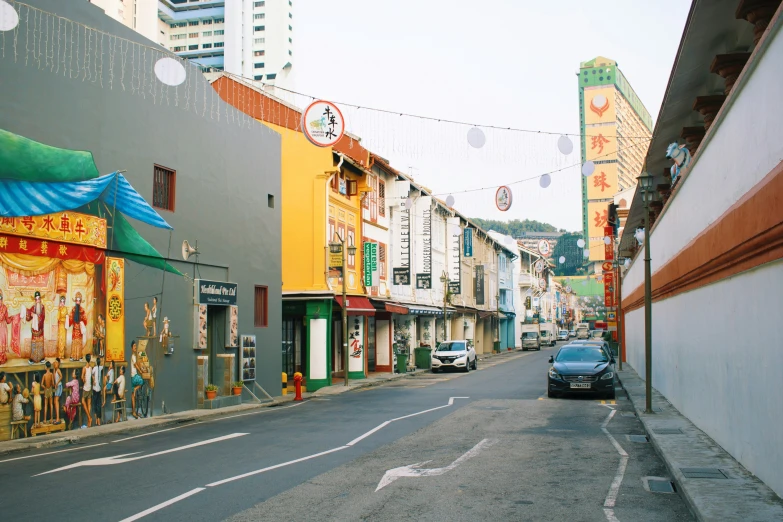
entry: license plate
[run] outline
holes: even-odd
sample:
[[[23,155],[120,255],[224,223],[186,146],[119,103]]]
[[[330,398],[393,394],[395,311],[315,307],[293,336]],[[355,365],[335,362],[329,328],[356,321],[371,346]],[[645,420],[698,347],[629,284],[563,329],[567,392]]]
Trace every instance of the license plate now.
[[[591,385],[589,384],[591,383],[570,383],[570,388],[584,389],[585,388],[589,389]]]

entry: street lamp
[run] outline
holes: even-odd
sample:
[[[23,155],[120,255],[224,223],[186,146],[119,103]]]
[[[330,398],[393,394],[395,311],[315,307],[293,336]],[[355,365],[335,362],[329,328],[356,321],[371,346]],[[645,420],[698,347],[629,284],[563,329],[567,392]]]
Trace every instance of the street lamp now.
[[[652,187],[654,177],[648,174],[643,174],[637,178],[642,195],[645,211],[644,243],[645,255],[644,259],[645,275],[645,357],[646,401],[646,409],[645,413],[652,414],[651,385],[652,371],[651,336],[651,270],[650,263],[651,259],[650,248],[651,223],[650,214],[650,204],[655,196]]]
[[[342,278],[342,330],[344,361],[344,385],[348,387],[349,375],[348,329],[347,312],[348,305],[346,280],[347,278],[346,253],[346,240],[335,233],[334,241],[329,243],[330,252],[334,254],[341,254]],[[354,256],[356,253],[356,247],[352,244],[347,246],[347,251],[349,256]]]
[[[448,287],[449,279],[445,271],[443,271],[440,280],[444,285],[443,310],[443,319],[444,323],[443,324],[444,336],[443,341],[447,340],[446,318],[447,310],[447,301]]]

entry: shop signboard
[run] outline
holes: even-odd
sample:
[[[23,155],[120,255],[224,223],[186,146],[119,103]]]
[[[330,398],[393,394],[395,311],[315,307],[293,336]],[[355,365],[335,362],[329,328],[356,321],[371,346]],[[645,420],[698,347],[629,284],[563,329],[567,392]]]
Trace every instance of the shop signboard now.
[[[0,232],[16,235],[39,238],[46,240],[96,247],[102,249],[106,249],[107,233],[107,224],[105,219],[90,215],[68,211],[63,213],[23,217],[0,217]]]
[[[416,273],[416,288],[421,289],[428,290],[432,288],[432,275],[428,273]]]
[[[233,306],[237,306],[237,283],[225,282],[195,279],[196,293],[196,300],[199,305],[210,305]]]
[[[106,257],[106,325],[105,340],[106,344],[105,357],[105,362],[124,361],[125,333],[124,270],[124,258]]]
[[[378,277],[374,277],[377,273],[378,269],[377,258],[377,243],[369,242],[364,242],[364,286],[368,288],[375,286],[375,280]]]
[[[473,229],[465,227],[464,231],[463,246],[463,254],[465,258],[469,258],[473,257]]]
[[[477,265],[475,268],[475,287],[474,291],[477,305],[485,305],[485,284],[484,269],[484,265]]]
[[[241,357],[241,361],[242,381],[251,381],[255,380],[256,358],[256,335],[241,335],[241,348],[242,352]]]
[[[410,285],[410,268],[397,268],[396,266],[393,270],[393,285]]]

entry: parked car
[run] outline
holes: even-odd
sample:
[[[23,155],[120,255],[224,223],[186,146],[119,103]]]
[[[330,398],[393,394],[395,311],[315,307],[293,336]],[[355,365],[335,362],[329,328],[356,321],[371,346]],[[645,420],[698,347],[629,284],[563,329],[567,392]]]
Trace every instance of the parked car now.
[[[612,366],[613,358],[608,356],[602,347],[594,345],[584,345],[570,344],[562,347],[558,350],[557,354],[549,359],[551,366],[548,371],[548,386],[547,393],[548,397],[556,397],[562,394],[579,394],[592,393],[601,395],[611,399],[615,399],[615,374]]]
[[[465,340],[454,340],[441,342],[431,356],[432,370],[433,373],[449,368],[454,369],[460,369],[466,372],[477,369],[477,358],[474,347]]]
[[[521,342],[522,350],[525,351],[529,349],[540,350],[541,348],[541,340],[538,331],[528,330],[530,331],[523,331],[521,337]]]
[[[557,336],[557,341],[566,341],[569,339],[569,335],[567,330],[559,330]]]
[[[569,330],[568,334],[569,336],[569,338],[575,338],[576,336],[576,331],[574,330]]]

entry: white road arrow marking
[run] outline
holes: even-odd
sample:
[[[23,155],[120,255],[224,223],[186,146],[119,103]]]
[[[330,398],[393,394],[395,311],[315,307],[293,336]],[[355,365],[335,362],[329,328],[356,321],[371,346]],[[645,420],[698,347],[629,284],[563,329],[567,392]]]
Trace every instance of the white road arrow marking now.
[[[226,440],[246,435],[249,433],[234,433],[232,434],[223,436],[174,448],[145,455],[141,455],[134,457],[128,457],[131,455],[136,455],[138,452],[83,461],[72,464],[35,475],[34,477],[84,466],[100,466],[120,464],[184,450]]]
[[[449,465],[441,468],[423,469],[420,467],[432,461],[426,461],[388,470],[384,475],[376,488],[376,492],[400,478],[405,477],[429,477],[442,475],[455,468],[462,463],[478,454],[482,449],[490,446],[496,442],[495,440],[484,439]]]

